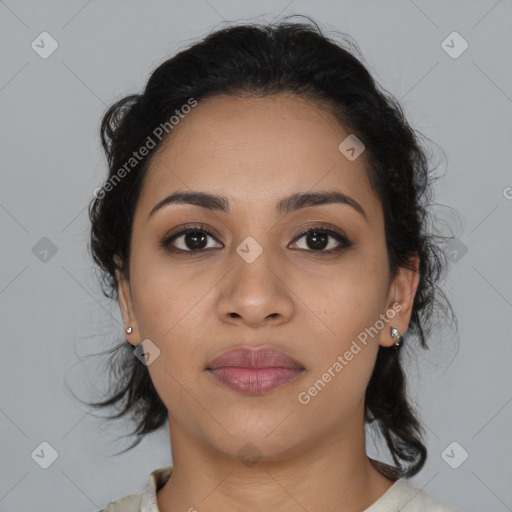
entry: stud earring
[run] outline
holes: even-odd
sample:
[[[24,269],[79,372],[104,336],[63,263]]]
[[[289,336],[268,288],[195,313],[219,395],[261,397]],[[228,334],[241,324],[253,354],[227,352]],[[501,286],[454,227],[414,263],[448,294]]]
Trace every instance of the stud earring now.
[[[126,331],[127,334],[131,334],[133,330],[131,326],[127,328]]]
[[[398,351],[401,346],[402,346],[403,342],[403,337],[400,333],[399,330],[393,327],[390,327],[391,336],[395,341],[394,348]]]

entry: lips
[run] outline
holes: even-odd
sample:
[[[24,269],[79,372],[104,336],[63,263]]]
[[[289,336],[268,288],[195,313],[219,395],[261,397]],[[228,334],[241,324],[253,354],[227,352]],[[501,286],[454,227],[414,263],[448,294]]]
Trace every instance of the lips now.
[[[208,364],[206,370],[220,383],[234,390],[247,394],[259,395],[270,391],[284,384],[295,380],[305,369],[302,364],[283,352],[271,347],[255,349],[247,347],[233,349],[223,353]]]
[[[272,347],[268,347],[256,349],[247,347],[242,347],[224,352],[217,357],[207,365],[207,370],[225,367],[232,367],[258,369],[265,368],[281,368],[304,369],[303,365],[285,353]]]

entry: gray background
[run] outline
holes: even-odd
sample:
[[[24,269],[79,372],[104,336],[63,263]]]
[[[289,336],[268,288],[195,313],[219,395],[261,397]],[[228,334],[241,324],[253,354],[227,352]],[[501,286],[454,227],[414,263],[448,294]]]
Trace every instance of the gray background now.
[[[166,429],[145,439],[139,447],[121,456],[112,455],[128,445],[128,439],[117,441],[117,436],[130,430],[125,422],[103,422],[91,415],[68,388],[84,400],[100,398],[87,390],[102,388],[104,373],[97,358],[86,357],[103,349],[123,335],[117,304],[110,304],[101,294],[87,249],[87,204],[107,173],[99,142],[99,122],[106,107],[123,95],[140,91],[152,70],[176,51],[225,21],[240,21],[256,17],[263,21],[294,13],[312,15],[324,30],[347,32],[359,43],[367,66],[381,85],[398,98],[413,126],[439,146],[436,155],[440,159],[437,203],[454,207],[462,220],[445,289],[459,319],[459,331],[439,332],[427,354],[404,353],[411,378],[411,391],[428,431],[429,460],[423,470],[411,480],[437,499],[469,512],[512,510],[511,374],[512,346],[511,234],[512,220],[511,126],[512,102],[512,1],[362,1],[328,0],[313,3],[297,0],[248,2],[223,0],[161,1],[0,1],[0,134],[2,161],[0,196],[1,256],[0,277],[0,320],[3,351],[0,360],[0,511],[93,511],[124,495],[143,490],[151,470],[171,463],[168,433]],[[45,60],[30,46],[43,30],[49,32],[60,46]],[[49,469],[42,469],[30,455],[45,440],[59,453]],[[453,59],[440,44],[455,30],[469,43],[467,51]],[[454,470],[441,454],[453,442],[459,443],[449,454],[453,465],[466,451],[470,456]],[[448,226],[453,225],[453,214],[446,208],[438,209]]]

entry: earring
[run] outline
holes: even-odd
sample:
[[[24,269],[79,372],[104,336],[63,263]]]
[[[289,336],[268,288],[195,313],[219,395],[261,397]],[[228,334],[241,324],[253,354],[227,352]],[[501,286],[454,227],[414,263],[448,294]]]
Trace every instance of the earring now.
[[[127,334],[131,334],[133,330],[131,326],[127,328],[126,331]]]
[[[393,327],[390,327],[391,336],[395,341],[394,348],[398,351],[401,346],[402,346],[403,342],[403,337],[400,333],[399,330]]]

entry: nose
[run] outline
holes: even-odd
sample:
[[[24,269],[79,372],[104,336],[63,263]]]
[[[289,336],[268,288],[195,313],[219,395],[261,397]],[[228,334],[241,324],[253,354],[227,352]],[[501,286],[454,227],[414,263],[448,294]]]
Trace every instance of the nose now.
[[[232,270],[221,283],[220,296],[218,302],[218,314],[223,322],[234,324],[245,324],[253,328],[260,327],[270,323],[274,325],[289,322],[293,316],[295,307],[292,294],[285,270],[274,263],[273,266],[264,252],[255,261],[248,263],[237,255]]]

